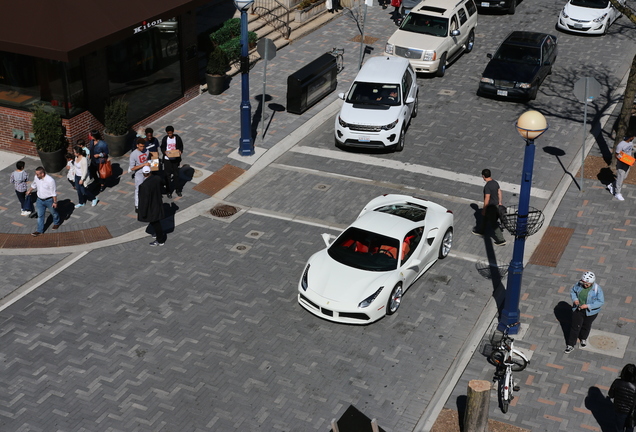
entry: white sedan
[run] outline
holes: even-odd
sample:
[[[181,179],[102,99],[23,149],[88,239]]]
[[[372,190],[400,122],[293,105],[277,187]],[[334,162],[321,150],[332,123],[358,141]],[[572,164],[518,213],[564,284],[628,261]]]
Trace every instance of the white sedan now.
[[[315,315],[331,321],[356,324],[367,324],[398,311],[404,292],[439,259],[445,258],[450,252],[453,236],[453,215],[451,211],[425,199],[404,195],[389,194],[375,198],[364,207],[357,219],[332,242],[333,236],[322,234],[327,247],[310,257],[300,279],[298,289],[298,301],[300,305]]]
[[[569,0],[564,7],[559,16],[557,23],[557,28],[561,30],[578,33],[589,34],[606,34],[611,24],[623,15],[607,0]],[[618,0],[620,4],[625,5],[625,0]]]

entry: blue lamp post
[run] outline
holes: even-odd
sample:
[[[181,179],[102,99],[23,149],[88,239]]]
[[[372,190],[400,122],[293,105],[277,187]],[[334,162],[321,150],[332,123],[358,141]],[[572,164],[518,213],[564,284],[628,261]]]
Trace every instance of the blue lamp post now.
[[[498,327],[498,331],[503,331],[506,326],[520,321],[519,305],[523,270],[523,260],[526,238],[528,234],[528,219],[531,187],[535,149],[534,140],[540,136],[549,128],[544,116],[537,111],[531,110],[521,115],[518,120],[516,126],[518,132],[526,141],[524,160],[517,215],[513,256],[509,266],[505,300]],[[518,326],[510,329],[510,334],[517,334]]]
[[[248,26],[247,11],[252,4],[254,0],[234,0],[235,7],[241,12],[241,50],[240,65],[242,80],[242,99],[240,107],[241,131],[241,135],[239,145],[239,154],[242,156],[250,156],[254,154],[254,151],[251,132],[251,106],[249,96],[249,68],[248,45]]]

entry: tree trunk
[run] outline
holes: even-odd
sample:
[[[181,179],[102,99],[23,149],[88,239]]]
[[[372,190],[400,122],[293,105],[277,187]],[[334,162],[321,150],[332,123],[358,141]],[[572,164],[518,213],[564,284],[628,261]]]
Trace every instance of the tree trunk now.
[[[628,131],[630,121],[636,95],[636,54],[633,59],[629,75],[624,94],[622,109],[619,116],[616,135],[614,143],[614,150],[617,144],[621,141]],[[636,131],[629,131],[632,135]]]
[[[483,380],[471,380],[468,385],[466,410],[464,414],[464,432],[488,432],[488,421],[490,397],[491,386],[490,382]]]

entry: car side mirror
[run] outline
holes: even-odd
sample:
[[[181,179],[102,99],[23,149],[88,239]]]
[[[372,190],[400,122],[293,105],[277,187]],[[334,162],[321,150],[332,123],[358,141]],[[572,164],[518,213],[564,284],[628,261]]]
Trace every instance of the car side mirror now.
[[[492,59],[493,55],[490,53],[489,53],[486,55],[488,59]]]
[[[344,100],[345,98],[345,93],[341,92],[342,93],[338,93],[338,98]]]
[[[321,235],[327,247],[329,247],[331,243],[336,237],[334,235],[326,234],[328,233],[324,233]]]
[[[451,36],[459,36],[461,33],[459,29],[455,29],[457,30],[452,30],[451,32]]]
[[[415,98],[410,96],[406,98],[406,104],[410,104],[415,102]]]

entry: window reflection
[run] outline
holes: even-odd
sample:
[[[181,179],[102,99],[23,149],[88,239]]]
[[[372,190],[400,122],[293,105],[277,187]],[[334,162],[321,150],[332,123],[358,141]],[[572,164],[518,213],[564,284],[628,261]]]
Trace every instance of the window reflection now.
[[[182,96],[178,38],[178,21],[173,18],[132,36],[121,42],[111,45],[107,50],[110,93],[111,97],[124,95],[125,100],[129,102],[129,120],[133,122],[145,117],[150,113]]]
[[[69,63],[34,58],[29,56],[4,52],[0,52],[0,105],[21,109],[30,110],[35,103],[43,103],[56,111],[63,117],[68,117],[80,113],[84,108],[84,97],[80,64],[79,60]]]

